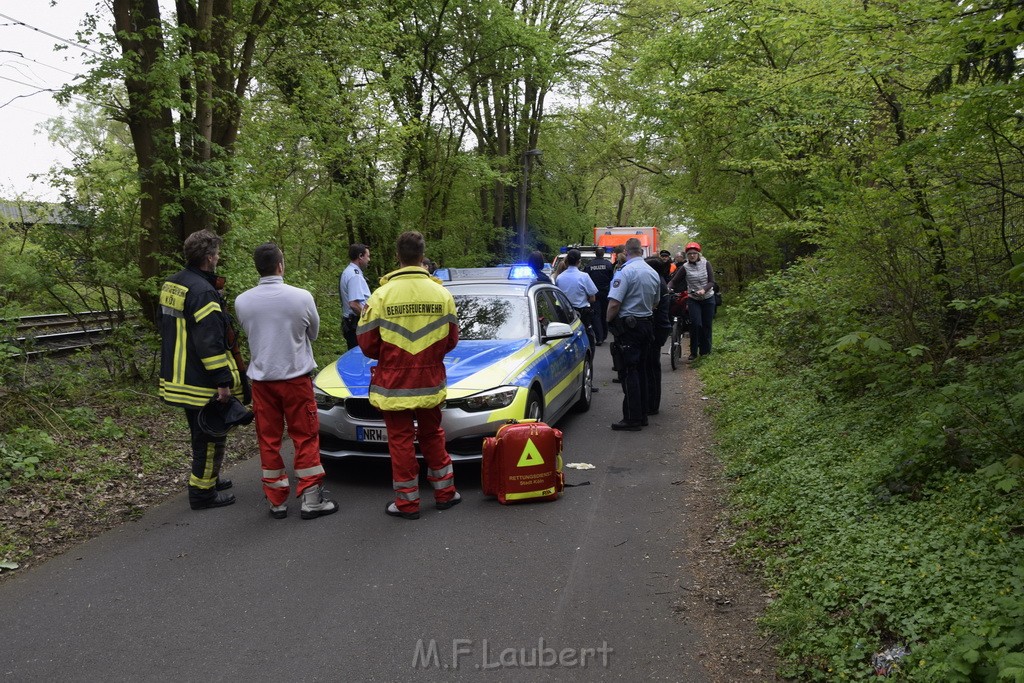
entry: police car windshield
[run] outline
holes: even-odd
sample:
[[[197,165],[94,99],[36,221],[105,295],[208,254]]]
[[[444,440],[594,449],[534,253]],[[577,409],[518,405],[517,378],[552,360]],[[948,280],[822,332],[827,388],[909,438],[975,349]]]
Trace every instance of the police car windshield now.
[[[523,339],[530,336],[528,300],[524,296],[482,295],[484,294],[464,295],[454,294],[460,325],[460,340],[502,340]]]

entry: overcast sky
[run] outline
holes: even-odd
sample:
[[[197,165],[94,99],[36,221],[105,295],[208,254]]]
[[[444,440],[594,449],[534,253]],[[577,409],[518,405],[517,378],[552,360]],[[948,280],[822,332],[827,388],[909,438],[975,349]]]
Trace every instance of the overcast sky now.
[[[57,53],[54,48],[62,39],[72,42],[85,14],[96,9],[97,0],[0,0],[0,130],[3,142],[0,156],[0,199],[10,199],[19,194],[28,199],[56,200],[58,196],[41,181],[33,181],[28,178],[33,173],[45,173],[54,164],[65,164],[71,160],[66,153],[49,142],[45,133],[36,129],[45,121],[66,114],[54,101],[51,92],[70,82],[83,71],[80,49],[71,46]]]

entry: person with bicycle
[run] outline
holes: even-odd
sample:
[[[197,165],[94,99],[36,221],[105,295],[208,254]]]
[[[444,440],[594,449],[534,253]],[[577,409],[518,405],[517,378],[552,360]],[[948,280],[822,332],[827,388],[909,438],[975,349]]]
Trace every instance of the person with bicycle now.
[[[690,324],[690,354],[687,360],[691,362],[712,352],[712,322],[716,311],[715,300],[715,283],[712,265],[702,254],[701,245],[696,242],[690,242],[685,247],[686,260],[682,268],[678,269],[668,286],[674,291],[687,291],[689,295],[688,302],[688,309]]]

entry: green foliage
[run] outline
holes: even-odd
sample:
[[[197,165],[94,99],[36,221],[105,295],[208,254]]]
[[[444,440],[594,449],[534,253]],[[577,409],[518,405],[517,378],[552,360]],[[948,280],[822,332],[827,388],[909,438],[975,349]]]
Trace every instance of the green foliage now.
[[[870,334],[850,333],[815,356],[815,362],[796,366],[789,362],[790,352],[750,320],[756,315],[734,308],[716,329],[718,353],[699,370],[708,390],[724,407],[714,412],[718,449],[734,482],[735,522],[745,531],[739,548],[762,563],[776,597],[761,623],[779,637],[784,674],[806,680],[860,680],[872,677],[871,655],[899,643],[908,646],[911,654],[899,664],[898,675],[909,680],[1012,680],[1024,650],[1024,594],[1020,558],[1024,552],[1024,507],[1021,500],[1019,444],[1010,413],[996,408],[1022,379],[1018,358],[997,367],[960,361],[957,372],[926,378],[879,378],[877,385],[855,393],[831,390],[835,369],[844,363],[860,367],[870,355],[893,356],[884,343],[869,349]],[[884,371],[905,373],[918,357],[908,353],[905,366]]]
[[[34,478],[41,464],[55,455],[58,446],[47,432],[21,425],[11,433],[0,435],[0,490],[6,490],[17,480],[28,480]]]

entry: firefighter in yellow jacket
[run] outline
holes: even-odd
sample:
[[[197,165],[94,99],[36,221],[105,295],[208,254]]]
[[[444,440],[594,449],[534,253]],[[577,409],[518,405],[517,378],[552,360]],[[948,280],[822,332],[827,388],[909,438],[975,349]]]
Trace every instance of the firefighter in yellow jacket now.
[[[420,505],[418,484],[419,472],[414,442],[418,441],[428,468],[427,477],[434,490],[435,507],[443,511],[462,501],[454,485],[452,462],[445,446],[445,434],[441,424],[441,408],[446,396],[446,374],[443,362],[445,354],[457,345],[459,332],[454,299],[450,293],[422,267],[425,250],[424,238],[417,232],[405,232],[397,239],[397,255],[401,268],[381,278],[381,286],[370,297],[360,319],[357,331],[357,342],[367,357],[379,360],[372,372],[368,401],[382,412],[387,429],[396,499],[386,507],[386,514],[407,519],[418,519]]]
[[[162,347],[160,381],[160,396],[168,404],[184,408],[191,433],[192,463],[188,486],[190,507],[194,510],[225,506],[236,502],[233,494],[221,492],[231,487],[231,480],[218,478],[225,451],[226,436],[209,436],[200,426],[199,411],[214,397],[226,402],[233,394],[242,397],[242,380],[228,341],[229,322],[224,301],[219,291],[223,284],[214,272],[219,259],[220,237],[206,229],[188,235],[183,246],[187,267],[171,277],[163,284],[160,295]]]

